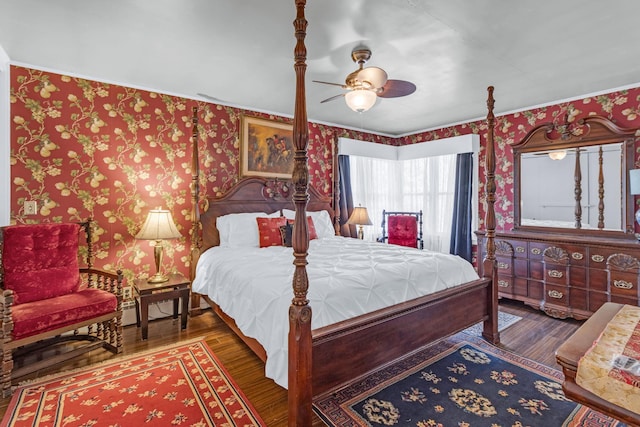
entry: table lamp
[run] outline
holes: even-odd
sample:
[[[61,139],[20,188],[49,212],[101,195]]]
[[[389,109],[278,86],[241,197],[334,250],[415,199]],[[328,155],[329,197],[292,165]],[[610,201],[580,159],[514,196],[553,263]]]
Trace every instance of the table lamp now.
[[[347,224],[358,225],[358,239],[364,239],[363,225],[373,225],[368,215],[366,207],[359,206],[355,207],[352,213],[347,222]]]
[[[150,277],[147,282],[150,283],[162,283],[168,281],[168,276],[161,274],[161,268],[163,253],[163,244],[162,240],[180,238],[181,234],[178,230],[174,222],[169,210],[156,209],[150,211],[141,229],[134,238],[144,240],[155,240],[154,255],[156,270],[156,274]]]

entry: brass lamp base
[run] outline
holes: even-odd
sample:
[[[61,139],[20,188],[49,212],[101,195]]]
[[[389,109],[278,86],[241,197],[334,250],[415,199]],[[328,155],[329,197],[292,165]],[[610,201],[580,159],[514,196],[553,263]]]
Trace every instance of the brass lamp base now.
[[[362,240],[364,239],[364,236],[363,225],[359,225],[357,237]]]
[[[157,273],[153,276],[149,277],[149,280],[148,278],[147,283],[163,283],[168,281],[169,279],[169,277],[165,275],[158,273]]]

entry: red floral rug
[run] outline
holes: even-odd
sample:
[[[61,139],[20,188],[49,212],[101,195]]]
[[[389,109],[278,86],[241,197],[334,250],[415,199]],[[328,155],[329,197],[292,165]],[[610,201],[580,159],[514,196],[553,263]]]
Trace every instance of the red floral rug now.
[[[0,426],[111,426],[266,426],[202,338],[123,358],[93,367],[49,377],[19,387],[15,392]]]

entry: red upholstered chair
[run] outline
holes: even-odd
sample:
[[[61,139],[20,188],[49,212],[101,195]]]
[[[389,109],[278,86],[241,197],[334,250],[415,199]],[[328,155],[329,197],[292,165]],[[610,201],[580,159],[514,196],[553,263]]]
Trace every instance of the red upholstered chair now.
[[[416,212],[388,212],[383,209],[382,232],[382,237],[380,241],[398,245],[423,249],[422,218],[422,211]]]
[[[81,223],[60,223],[8,226],[0,228],[0,285],[2,289],[0,304],[2,319],[0,342],[2,357],[0,384],[4,398],[12,393],[12,381],[43,368],[54,365],[93,349],[102,347],[114,353],[122,352],[122,272],[115,274],[92,268],[91,221]],[[86,260],[86,266],[80,266],[79,257]],[[69,341],[80,341],[75,345],[70,345]],[[86,241],[86,246],[79,244],[80,240]],[[24,359],[20,367],[18,362]]]

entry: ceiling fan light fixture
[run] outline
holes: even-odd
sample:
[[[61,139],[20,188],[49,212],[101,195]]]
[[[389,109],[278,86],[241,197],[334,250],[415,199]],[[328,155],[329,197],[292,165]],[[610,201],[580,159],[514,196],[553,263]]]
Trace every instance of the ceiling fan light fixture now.
[[[346,93],[345,96],[346,103],[349,108],[356,112],[362,113],[370,109],[376,102],[377,98],[377,94],[373,91],[368,89],[362,88],[356,88]]]

